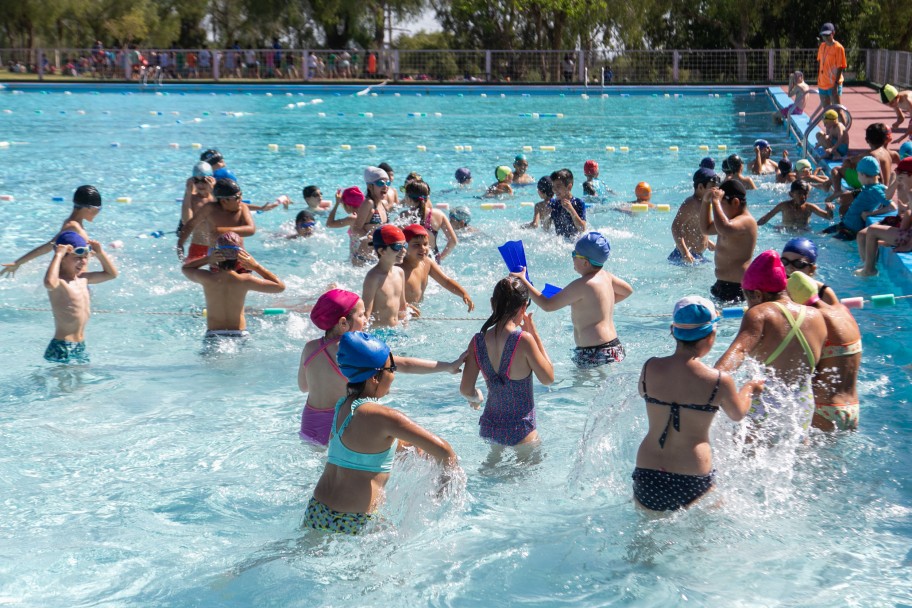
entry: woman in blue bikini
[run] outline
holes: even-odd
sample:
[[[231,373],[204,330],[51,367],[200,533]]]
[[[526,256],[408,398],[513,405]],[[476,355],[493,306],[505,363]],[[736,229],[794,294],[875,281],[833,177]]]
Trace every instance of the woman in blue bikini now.
[[[382,405],[376,401],[388,394],[397,366],[388,346],[382,341],[364,332],[350,332],[343,335],[339,343],[337,358],[339,367],[347,379],[347,395],[337,401],[331,428],[326,465],[307,507],[303,525],[311,528],[339,533],[359,534],[370,521],[382,500],[384,488],[388,480],[397,449],[407,445],[413,445],[448,468],[457,466],[456,454],[447,442],[421,427],[397,410]]]
[[[714,481],[709,431],[715,413],[721,408],[731,420],[742,420],[749,409],[751,394],[762,387],[763,380],[747,382],[739,391],[731,375],[714,369],[700,360],[711,351],[715,341],[715,324],[719,318],[713,305],[702,297],[690,296],[676,302],[671,330],[678,345],[671,356],[650,359],[644,364],[639,382],[640,393],[646,401],[649,429],[638,450],[635,470],[632,474],[635,503],[652,511],[674,510],[691,505],[712,489]]]

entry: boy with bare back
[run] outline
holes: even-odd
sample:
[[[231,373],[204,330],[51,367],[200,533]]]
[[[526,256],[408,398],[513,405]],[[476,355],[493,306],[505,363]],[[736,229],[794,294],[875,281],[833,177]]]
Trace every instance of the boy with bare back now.
[[[809,229],[811,215],[815,214],[829,220],[833,220],[835,207],[834,203],[825,203],[826,211],[807,200],[810,192],[810,184],[802,180],[797,180],[791,183],[790,192],[790,200],[781,202],[757,221],[758,226],[764,225],[777,215],[782,214],[781,228],[805,230]]]
[[[549,312],[570,306],[576,346],[572,358],[578,368],[585,369],[622,361],[626,355],[617,334],[613,319],[614,305],[632,295],[633,290],[630,285],[602,268],[610,253],[610,244],[604,236],[597,232],[589,232],[577,241],[572,255],[574,271],[581,275],[549,299],[527,281],[524,267],[511,274],[521,280],[528,288],[532,301],[544,311]]]
[[[18,269],[27,262],[55,250],[55,239],[61,234],[67,231],[75,232],[84,239],[88,239],[88,235],[84,229],[83,222],[92,222],[100,212],[102,203],[101,196],[97,189],[90,185],[83,185],[76,190],[73,196],[73,208],[71,214],[64,222],[59,232],[51,239],[30,251],[11,263],[4,264],[0,276],[7,275],[12,278]]]
[[[252,236],[256,230],[253,218],[248,207],[242,204],[242,193],[236,182],[227,178],[220,178],[215,183],[213,190],[214,201],[201,206],[189,221],[183,225],[178,235],[177,250],[179,259],[184,260],[184,243],[190,235],[200,232],[202,237],[196,250],[198,257],[190,256],[188,262],[208,254],[208,248],[215,246],[218,236],[232,232],[241,237]],[[202,247],[207,247],[204,254]],[[191,253],[195,252],[191,247]]]
[[[214,202],[213,191],[215,183],[212,166],[201,160],[193,168],[191,177],[186,180],[180,219],[176,233],[180,235],[183,228],[206,204]],[[188,255],[191,260],[208,255],[209,241],[204,226],[197,224],[191,238],[191,243]]]
[[[244,308],[246,296],[249,291],[265,293],[281,293],[285,288],[284,282],[258,263],[243,247],[242,238],[237,234],[230,231],[219,235],[212,253],[205,257],[188,261],[181,269],[186,278],[203,286],[207,310],[207,326],[206,339],[232,338],[242,338],[247,336]],[[208,271],[202,269],[207,263],[212,265]]]
[[[468,308],[468,312],[473,312],[474,304],[467,291],[458,283],[446,275],[439,266],[429,254],[430,250],[427,230],[419,224],[412,224],[402,229],[408,246],[406,255],[400,266],[404,272],[405,280],[405,292],[406,302],[414,308],[421,302],[428,283],[428,278],[431,277],[446,290],[461,298]]]
[[[55,322],[55,334],[43,356],[48,362],[65,363],[89,363],[89,358],[85,351],[84,333],[91,311],[88,285],[100,283],[116,278],[119,272],[106,255],[97,241],[87,240],[74,231],[63,231],[54,241],[55,253],[44,279],[44,285],[47,290]],[[94,251],[102,265],[102,272],[85,272],[90,255]]]
[[[716,283],[711,288],[711,295],[720,303],[737,303],[744,300],[741,283],[745,271],[750,263],[757,240],[758,227],[756,221],[747,209],[746,190],[740,181],[729,179],[721,184],[719,188],[707,190],[702,201],[700,221],[701,232],[708,236],[717,235],[714,259]]]
[[[401,229],[388,223],[374,230],[372,237],[373,246],[378,258],[377,264],[369,270],[364,280],[362,298],[365,304],[366,314],[373,328],[395,328],[406,316],[405,276],[402,268],[398,266],[405,258],[407,245],[405,236]]]

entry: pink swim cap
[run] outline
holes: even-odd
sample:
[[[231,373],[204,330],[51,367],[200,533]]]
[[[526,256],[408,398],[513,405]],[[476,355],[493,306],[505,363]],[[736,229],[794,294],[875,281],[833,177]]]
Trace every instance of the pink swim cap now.
[[[751,263],[745,272],[742,282],[742,288],[746,290],[757,290],[770,293],[777,293],[787,290],[787,276],[778,253],[773,250],[767,250],[756,257]]]
[[[353,186],[345,189],[342,193],[342,200],[344,204],[353,207],[358,207],[365,201],[365,196],[358,186]]]
[[[327,331],[335,327],[341,318],[348,316],[360,298],[357,294],[342,289],[333,289],[321,295],[310,312],[311,321],[321,330]]]

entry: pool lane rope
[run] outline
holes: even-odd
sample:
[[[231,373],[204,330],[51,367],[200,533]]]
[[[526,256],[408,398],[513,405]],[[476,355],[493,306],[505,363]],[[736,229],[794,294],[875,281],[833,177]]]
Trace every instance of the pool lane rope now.
[[[849,309],[864,309],[865,303],[870,303],[872,308],[886,308],[895,306],[897,301],[912,298],[912,294],[897,296],[891,293],[874,295],[867,299],[862,296],[843,298],[839,301]],[[204,308],[197,311],[139,311],[96,309],[91,310],[93,314],[108,314],[206,317],[208,311]],[[245,314],[256,316],[277,316],[295,312],[304,313],[310,311],[300,311],[278,307],[258,309],[245,309]],[[444,322],[454,321],[477,322],[485,322],[487,318],[467,317],[419,317],[411,317],[410,321],[421,321]],[[728,307],[721,310],[721,316],[725,319],[742,318],[747,307]],[[630,313],[625,313],[618,317],[661,318],[671,318],[673,314],[667,313],[646,314]],[[4,307],[5,310],[36,312],[52,312],[51,308],[37,307]]]

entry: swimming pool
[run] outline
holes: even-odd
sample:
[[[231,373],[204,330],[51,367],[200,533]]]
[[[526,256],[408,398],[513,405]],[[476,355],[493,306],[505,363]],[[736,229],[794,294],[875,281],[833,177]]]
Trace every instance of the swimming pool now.
[[[175,229],[183,184],[202,147],[221,148],[249,199],[261,203],[287,193],[301,206],[301,186],[318,183],[327,197],[337,187],[359,184],[364,165],[387,161],[395,167],[397,185],[414,169],[431,184],[435,202],[470,205],[480,234],[461,243],[444,268],[468,288],[479,309],[470,316],[453,296],[432,285],[423,310],[427,317],[486,317],[491,287],[505,272],[495,246],[522,237],[534,282],[564,284],[570,280],[569,245],[517,226],[531,218],[532,191],[524,190],[502,211],[482,211],[472,192],[443,194],[458,166],[470,166],[480,187],[527,145],[531,175],[569,166],[579,178],[586,158],[600,161],[602,180],[629,201],[637,181],[651,182],[655,201],[676,206],[690,193],[690,177],[707,147],[717,159],[734,150],[745,154],[757,136],[794,149],[768,117],[773,108],[763,92],[680,89],[552,95],[494,90],[401,89],[373,97],[294,89],[291,96],[219,88],[205,93],[127,94],[75,89],[0,93],[0,140],[0,193],[9,194],[0,245],[8,262],[50,235],[68,213],[72,189],[85,182],[99,186],[106,205],[90,231],[103,243],[126,242],[115,254],[121,277],[93,289],[94,308],[123,312],[94,315],[86,334],[93,365],[80,369],[53,368],[40,359],[53,327],[47,307],[42,281],[47,259],[22,267],[14,280],[0,281],[3,356],[0,423],[3,435],[0,600],[35,605],[475,605],[479,604],[892,606],[912,603],[908,579],[910,523],[910,335],[907,306],[856,312],[865,339],[860,432],[813,439],[811,447],[780,446],[749,458],[727,437],[732,427],[718,416],[713,433],[721,506],[706,505],[656,521],[642,517],[631,505],[630,473],[645,426],[644,406],[634,386],[643,360],[671,349],[666,314],[679,296],[708,292],[713,269],[668,267],[671,214],[593,213],[589,222],[613,243],[608,270],[629,281],[637,291],[617,308],[617,325],[629,357],[605,378],[576,373],[567,356],[572,344],[568,312],[534,313],[558,378],[551,389],[535,388],[545,458],[535,466],[483,465],[488,449],[477,436],[477,416],[458,394],[458,377],[398,375],[390,401],[452,443],[466,473],[465,487],[436,498],[428,467],[402,462],[391,479],[383,515],[396,526],[361,538],[324,538],[300,530],[304,507],[323,465],[323,455],[301,444],[296,434],[303,401],[295,382],[300,348],[318,333],[304,315],[249,318],[254,337],[240,351],[202,357],[202,291],[179,276],[173,236],[155,239],[150,232]],[[273,238],[295,215],[277,210],[256,216],[259,233],[247,244],[254,256],[288,283],[281,298],[250,297],[256,308],[315,298],[332,282],[359,292],[363,271],[348,267],[343,231],[329,231],[304,242]],[[415,321],[393,347],[395,353],[449,359],[459,354],[482,321]],[[843,297],[897,291],[885,277],[862,282],[850,276],[857,255],[846,244],[818,238],[826,281]],[[784,188],[765,181],[748,200],[755,211],[787,197]],[[780,248],[788,236],[762,227],[758,249]],[[726,322],[711,359],[721,354],[738,327]]]

